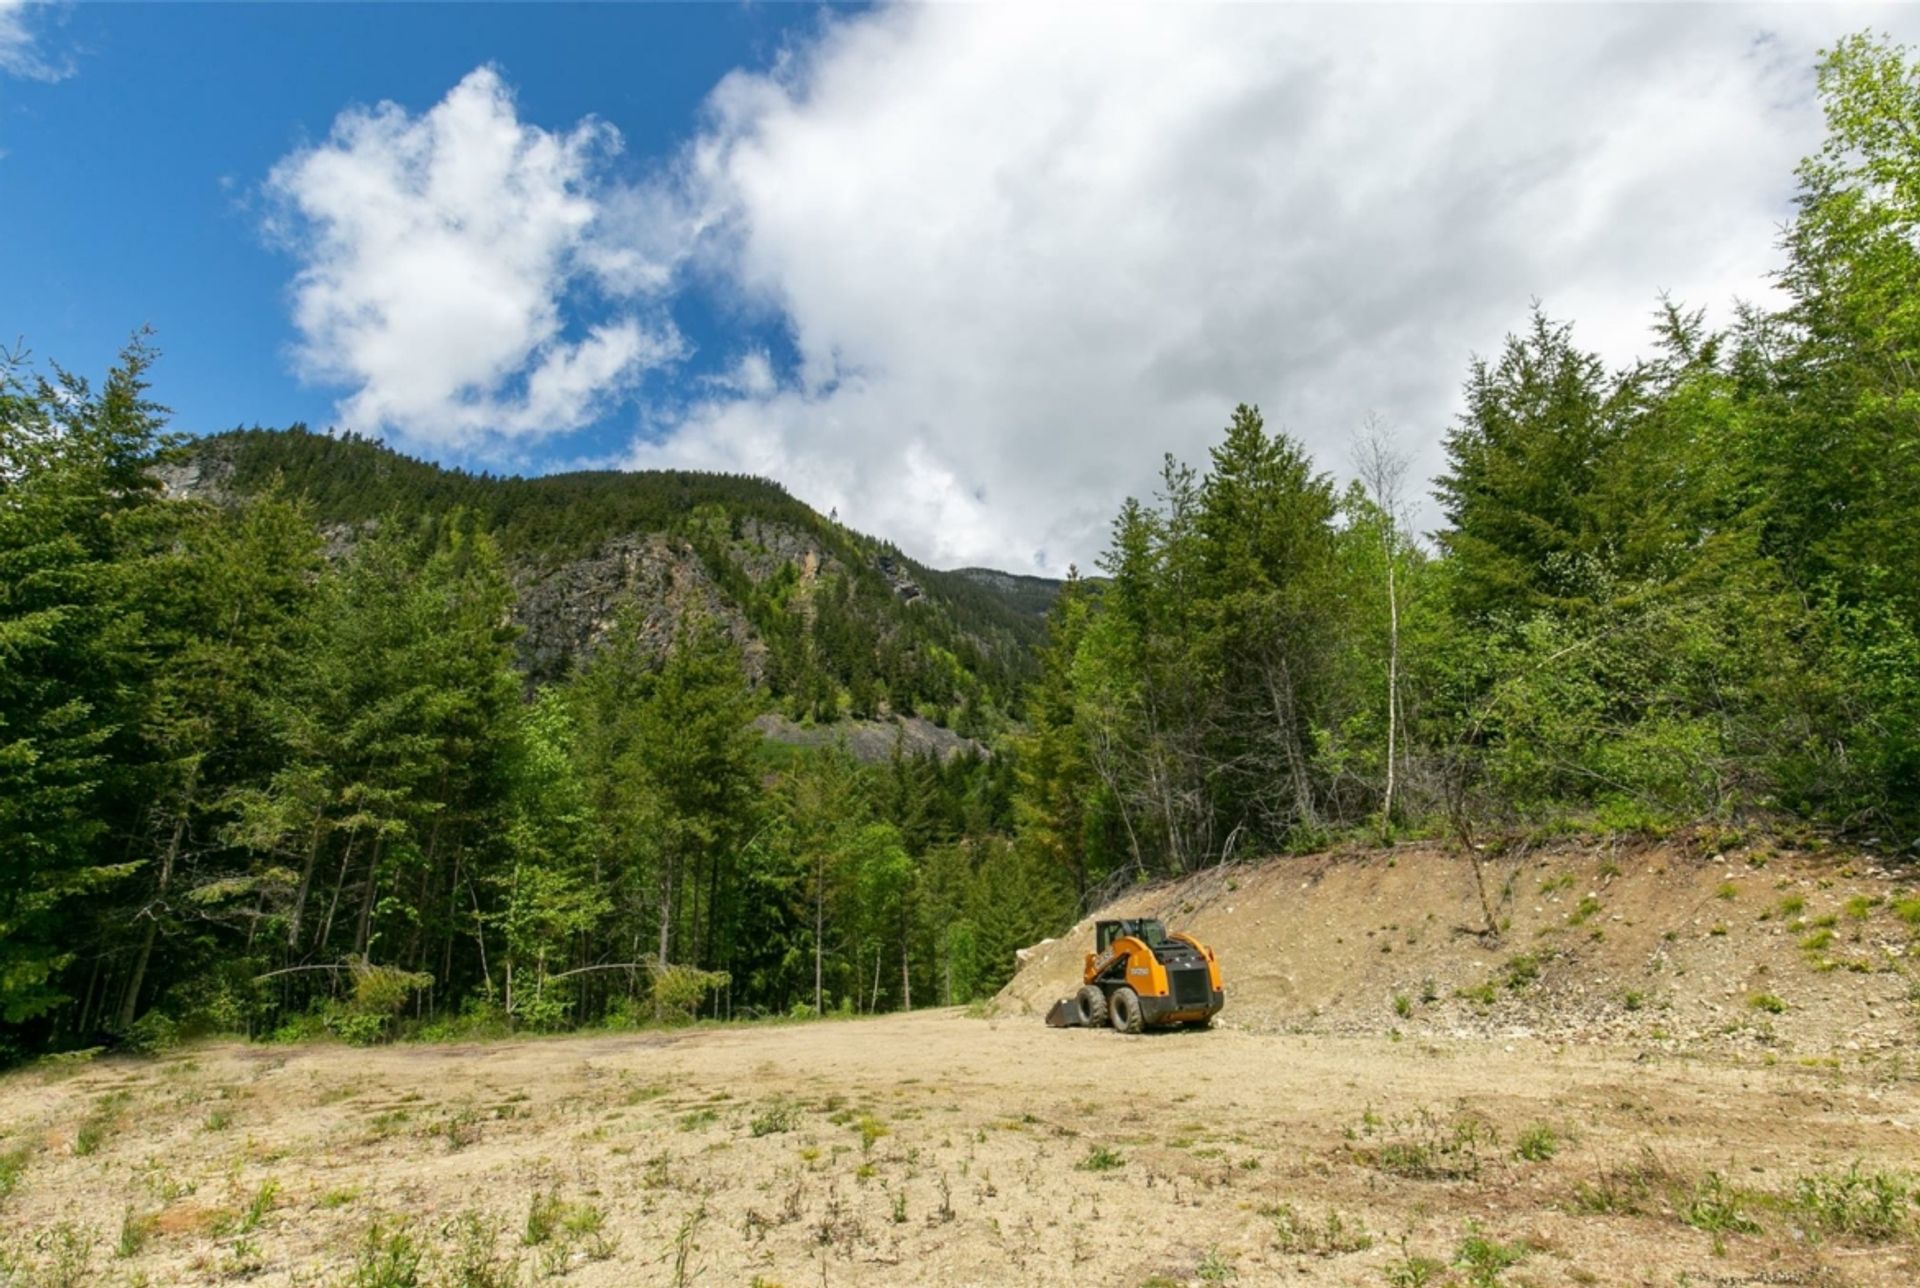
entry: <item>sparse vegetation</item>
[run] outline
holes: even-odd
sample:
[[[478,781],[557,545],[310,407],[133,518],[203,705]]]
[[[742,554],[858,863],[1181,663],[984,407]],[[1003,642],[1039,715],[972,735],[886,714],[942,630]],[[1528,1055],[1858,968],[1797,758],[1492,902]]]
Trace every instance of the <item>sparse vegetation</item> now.
[[[1875,1243],[1910,1238],[1920,1227],[1920,1193],[1911,1177],[1884,1171],[1864,1169],[1857,1161],[1842,1172],[1817,1174],[1799,1179],[1791,1195],[1790,1209],[1810,1235],[1854,1238]]]
[[[1348,1148],[1364,1161],[1382,1171],[1408,1179],[1427,1180],[1471,1178],[1478,1175],[1485,1155],[1498,1144],[1498,1132],[1483,1116],[1463,1110],[1443,1117],[1424,1107],[1385,1118],[1368,1111],[1357,1124],[1347,1129]]]
[[[1280,1251],[1287,1254],[1328,1257],[1363,1251],[1371,1247],[1375,1241],[1362,1222],[1329,1206],[1318,1220],[1302,1217],[1292,1205],[1282,1204],[1268,1210],[1275,1224],[1275,1244]]]
[[[1474,1288],[1495,1288],[1503,1282],[1503,1273],[1526,1258],[1527,1250],[1522,1244],[1504,1244],[1488,1237],[1474,1223],[1469,1223],[1468,1232],[1456,1248],[1454,1262],[1465,1274],[1466,1282]]]
[[[1559,1150],[1562,1137],[1552,1126],[1545,1124],[1535,1124],[1523,1130],[1517,1138],[1515,1146],[1515,1156],[1522,1160],[1530,1162],[1545,1162],[1551,1160]]]

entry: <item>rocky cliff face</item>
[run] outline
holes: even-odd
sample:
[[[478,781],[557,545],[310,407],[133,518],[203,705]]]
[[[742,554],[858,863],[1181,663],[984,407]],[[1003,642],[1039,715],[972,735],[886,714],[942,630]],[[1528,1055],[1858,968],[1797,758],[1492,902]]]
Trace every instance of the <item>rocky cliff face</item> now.
[[[659,533],[614,538],[590,556],[549,567],[521,565],[511,571],[516,591],[515,619],[522,630],[519,648],[522,665],[530,675],[543,678],[562,674],[572,660],[589,655],[613,628],[622,605],[631,604],[640,615],[642,639],[663,655],[683,622],[695,614],[721,624],[742,651],[749,677],[756,685],[765,679],[766,649],[740,611],[722,596],[691,546]]]

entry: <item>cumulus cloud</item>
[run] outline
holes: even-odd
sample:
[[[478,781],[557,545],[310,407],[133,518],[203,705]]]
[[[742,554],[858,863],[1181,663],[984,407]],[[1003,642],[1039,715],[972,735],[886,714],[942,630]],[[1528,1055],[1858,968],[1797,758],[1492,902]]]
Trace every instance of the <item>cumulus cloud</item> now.
[[[592,119],[559,134],[519,121],[512,95],[495,69],[484,66],[465,77],[441,102],[417,117],[392,102],[343,112],[324,141],[281,160],[266,183],[277,210],[269,227],[302,262],[291,289],[298,370],[309,379],[352,388],[336,410],[343,427],[392,433],[411,445],[484,452],[589,424],[647,371],[680,355],[682,342],[651,297],[666,286],[671,267],[649,259],[647,244],[626,234],[609,240],[605,215],[613,200],[604,165],[621,147],[617,131]]]
[[[41,81],[57,81],[73,74],[72,62],[61,58],[51,58],[42,51],[29,16],[33,8],[40,7],[31,0],[0,0],[0,73]]]
[[[628,463],[754,470],[941,565],[979,562],[1052,571],[1095,554],[1119,499],[1149,490],[1162,450],[1201,460],[1237,401],[1252,401],[1339,470],[1352,432],[1371,411],[1395,425],[1419,472],[1433,474],[1471,352],[1492,352],[1537,297],[1613,360],[1640,350],[1659,291],[1713,307],[1765,295],[1796,161],[1819,137],[1809,68],[1817,47],[1863,20],[1824,9],[1328,7],[904,6],[843,19],[764,74],[735,73],[713,91],[706,123],[677,165],[683,199],[654,225],[702,230],[705,262],[738,293],[782,318],[798,361],[777,374],[757,358],[647,428]]]

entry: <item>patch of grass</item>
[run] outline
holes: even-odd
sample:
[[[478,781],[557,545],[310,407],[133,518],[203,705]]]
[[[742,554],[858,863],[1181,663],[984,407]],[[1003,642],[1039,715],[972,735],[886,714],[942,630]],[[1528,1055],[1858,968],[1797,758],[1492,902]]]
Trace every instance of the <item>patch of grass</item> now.
[[[1393,998],[1392,1007],[1396,1016],[1404,1019],[1410,1017],[1413,1012],[1413,1000],[1405,993],[1396,993]]]
[[[1559,1150],[1561,1139],[1559,1133],[1548,1124],[1535,1124],[1523,1130],[1516,1141],[1515,1156],[1527,1162],[1545,1162],[1551,1160]]]
[[[233,1115],[231,1110],[224,1107],[216,1107],[208,1112],[202,1123],[202,1130],[210,1132],[223,1131],[233,1124]]]
[[[1775,994],[1769,993],[1761,993],[1749,996],[1748,1005],[1751,1009],[1770,1014],[1782,1014],[1788,1009],[1787,1003]]]
[[[1633,1164],[1604,1166],[1591,1181],[1577,1183],[1566,1206],[1575,1213],[1594,1215],[1638,1215],[1647,1210],[1657,1189],[1668,1187],[1674,1182],[1671,1173],[1664,1163],[1649,1150],[1644,1150]]]
[[[1738,886],[1732,882],[1722,882],[1716,889],[1716,895],[1718,899],[1730,901],[1738,898],[1739,892]]]
[[[1346,1130],[1350,1147],[1361,1161],[1391,1175],[1418,1180],[1467,1179],[1478,1175],[1484,1154],[1498,1144],[1498,1134],[1492,1123],[1477,1114],[1461,1111],[1444,1118],[1423,1107],[1385,1120],[1368,1109],[1358,1124]]]
[[[1882,902],[1879,897],[1863,895],[1855,895],[1846,900],[1842,908],[1846,916],[1853,920],[1860,921],[1867,921],[1873,909]]]
[[[870,1154],[875,1143],[889,1134],[889,1129],[884,1122],[871,1113],[861,1113],[853,1125],[860,1134],[863,1154]]]
[[[1399,1244],[1399,1256],[1384,1268],[1383,1275],[1390,1288],[1425,1288],[1438,1282],[1447,1269],[1447,1264],[1437,1259],[1413,1253],[1409,1248],[1407,1236],[1403,1235]]]
[[[19,1145],[0,1152],[0,1200],[4,1200],[16,1189],[31,1157],[31,1149],[25,1145]]]
[[[1572,926],[1582,925],[1601,911],[1602,905],[1595,896],[1589,894],[1582,897],[1567,919],[1568,924]]]
[[[555,1188],[532,1195],[521,1241],[525,1246],[543,1249],[543,1259],[549,1272],[556,1273],[563,1269],[576,1250],[583,1251],[590,1260],[603,1260],[612,1256],[617,1244],[606,1232],[604,1211],[593,1203],[565,1201]]]
[[[250,1199],[240,1218],[237,1232],[243,1234],[248,1233],[259,1227],[274,1206],[281,1187],[277,1180],[270,1178],[263,1182]]]
[[[1291,1205],[1282,1204],[1266,1210],[1275,1222],[1275,1242],[1280,1251],[1287,1254],[1328,1257],[1362,1251],[1371,1247],[1375,1241],[1358,1218],[1350,1218],[1329,1207],[1320,1221],[1303,1218]]]
[[[94,1235],[91,1230],[69,1221],[62,1221],[32,1236],[30,1260],[15,1261],[0,1252],[0,1283],[30,1285],[34,1288],[89,1288],[99,1280],[92,1270]]]
[[[360,1185],[354,1185],[334,1188],[323,1192],[316,1202],[323,1209],[331,1210],[348,1206],[358,1199],[362,1191]]]
[[[1644,1008],[1646,1000],[1645,996],[1642,992],[1635,990],[1626,990],[1622,996],[1622,1005],[1628,1012],[1637,1012]]]
[[[1844,1172],[1819,1174],[1800,1178],[1792,1194],[1788,1207],[1810,1234],[1843,1236],[1871,1242],[1888,1242],[1912,1237],[1920,1223],[1920,1191],[1909,1178],[1883,1171],[1864,1171],[1857,1161]]]
[[[157,1214],[137,1212],[131,1205],[124,1210],[116,1246],[116,1256],[122,1259],[132,1258],[139,1254],[156,1228]]]
[[[1196,1277],[1203,1284],[1221,1284],[1237,1278],[1238,1274],[1230,1257],[1224,1254],[1215,1245],[1200,1260],[1196,1268]]]
[[[128,1093],[119,1090],[100,1097],[77,1128],[72,1145],[72,1153],[77,1156],[90,1156],[96,1152],[118,1124],[122,1110],[129,1099]]]
[[[1496,985],[1489,981],[1477,985],[1456,990],[1455,996],[1461,999],[1473,1002],[1484,1007],[1492,1006],[1497,998]]]
[[[512,1288],[519,1280],[519,1260],[515,1257],[501,1258],[498,1248],[500,1230],[497,1222],[474,1210],[463,1211],[448,1230],[450,1247],[442,1256],[445,1266],[445,1283],[463,1288]]]
[[[1783,897],[1777,905],[1778,915],[1784,918],[1791,918],[1799,915],[1805,910],[1805,900],[1803,896],[1796,894]]]
[[[1725,1236],[1730,1233],[1752,1234],[1760,1232],[1761,1226],[1747,1213],[1745,1196],[1719,1173],[1710,1171],[1696,1183],[1686,1201],[1681,1214],[1685,1223],[1712,1235],[1714,1255],[1725,1255]]]
[[[1476,1224],[1469,1222],[1467,1234],[1456,1248],[1453,1264],[1464,1271],[1467,1283],[1474,1288],[1496,1288],[1502,1281],[1503,1272],[1526,1259],[1528,1251],[1522,1243],[1504,1244],[1485,1236]]]
[[[1075,1165],[1077,1170],[1092,1172],[1099,1172],[1117,1169],[1124,1165],[1124,1157],[1116,1151],[1105,1145],[1097,1144],[1090,1147],[1088,1154],[1083,1160]]]
[[[1909,927],[1920,928],[1920,895],[1910,895],[1899,899],[1893,905],[1893,911],[1898,918]]]
[[[755,1138],[791,1131],[799,1124],[799,1111],[795,1105],[784,1099],[775,1099],[762,1108],[750,1121],[750,1133]]]
[[[711,1107],[704,1107],[692,1111],[682,1116],[678,1121],[679,1130],[689,1132],[701,1129],[717,1121],[719,1116],[718,1111]]]
[[[369,1225],[346,1283],[349,1288],[420,1288],[425,1251],[405,1222],[389,1225],[383,1220],[377,1219]]]
[[[1520,991],[1535,982],[1539,978],[1541,962],[1535,954],[1522,953],[1509,960],[1502,969],[1502,979],[1505,986],[1509,991]]]

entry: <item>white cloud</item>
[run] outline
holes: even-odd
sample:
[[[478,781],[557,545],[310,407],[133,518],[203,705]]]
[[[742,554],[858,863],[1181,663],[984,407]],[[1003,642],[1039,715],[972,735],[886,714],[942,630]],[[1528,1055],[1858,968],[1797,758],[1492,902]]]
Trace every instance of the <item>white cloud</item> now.
[[[1915,26],[1908,12],[1854,16],[1823,9],[1158,7],[904,6],[842,20],[766,74],[735,73],[713,92],[708,123],[677,164],[685,204],[651,212],[659,237],[706,230],[705,261],[746,296],[783,317],[800,361],[779,386],[762,371],[717,383],[634,446],[629,463],[754,470],[939,564],[985,562],[1018,568],[1091,558],[1122,495],[1146,492],[1163,449],[1200,461],[1237,400],[1255,401],[1336,469],[1366,412],[1384,413],[1431,475],[1471,351],[1492,352],[1536,297],[1615,360],[1639,350],[1659,291],[1716,308],[1765,292],[1796,163],[1819,136],[1809,70],[1816,46],[1857,25]]]
[[[0,0],[0,73],[41,81],[57,81],[73,75],[71,60],[49,58],[41,49],[29,15],[32,8],[41,7],[35,0]]]
[[[519,122],[510,92],[490,66],[466,76],[440,103],[418,117],[391,103],[341,113],[326,141],[282,159],[267,181],[279,211],[269,226],[303,262],[291,290],[301,375],[354,389],[336,409],[344,428],[391,432],[412,445],[492,452],[509,440],[525,440],[576,428],[596,418],[646,371],[680,355],[681,340],[656,307],[643,317],[636,299],[665,287],[669,267],[649,260],[644,245],[607,240],[605,161],[621,147],[617,131],[591,119],[562,134]],[[613,316],[591,323],[566,316],[595,301],[614,301]]]

